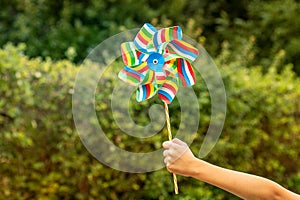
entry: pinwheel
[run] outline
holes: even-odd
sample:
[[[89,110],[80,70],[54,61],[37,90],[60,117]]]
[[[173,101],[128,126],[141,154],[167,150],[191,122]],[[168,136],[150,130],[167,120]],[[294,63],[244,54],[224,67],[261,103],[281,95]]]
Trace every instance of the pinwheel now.
[[[182,40],[182,29],[178,26],[170,27],[157,30],[150,24],[146,23],[138,32],[133,42],[126,42],[121,45],[121,49],[123,61],[126,66],[119,72],[119,78],[128,83],[137,86],[136,98],[138,102],[152,98],[157,92],[158,95],[165,103],[170,104],[173,100],[177,92],[179,84],[186,86],[191,86],[195,84],[195,78],[191,63],[195,60],[198,54],[198,50],[186,42]]]
[[[164,102],[169,140],[172,140],[171,129],[169,115],[168,106],[173,100],[178,90],[178,85],[191,86],[195,84],[195,76],[192,66],[192,62],[197,58],[198,52],[197,48],[196,48],[182,40],[182,31],[180,27],[176,26],[167,28],[163,28],[159,30],[155,29],[151,24],[146,23],[138,32],[133,42],[126,42],[121,44],[121,51],[123,60],[125,67],[120,71],[118,75],[120,79],[132,85],[137,86],[136,98],[138,102],[146,100],[152,97],[157,93],[161,100]],[[173,174],[175,193],[178,194],[177,178],[175,174]]]

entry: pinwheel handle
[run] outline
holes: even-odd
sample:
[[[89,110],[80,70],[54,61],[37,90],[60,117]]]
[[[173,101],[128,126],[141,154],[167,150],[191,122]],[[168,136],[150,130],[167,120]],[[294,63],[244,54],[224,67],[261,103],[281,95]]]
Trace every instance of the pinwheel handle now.
[[[168,105],[165,101],[164,104],[166,119],[167,125],[168,137],[170,141],[172,140],[172,136],[170,122],[169,114]],[[173,178],[174,186],[175,194],[178,194],[179,193],[178,190],[177,178],[175,173],[173,173]]]

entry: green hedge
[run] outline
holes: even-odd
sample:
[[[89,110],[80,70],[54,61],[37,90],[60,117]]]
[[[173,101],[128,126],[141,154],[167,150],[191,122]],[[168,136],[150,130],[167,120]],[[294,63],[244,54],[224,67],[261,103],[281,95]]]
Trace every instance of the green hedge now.
[[[220,44],[225,40],[230,41],[234,53],[238,54],[243,43],[248,37],[253,36],[257,39],[256,50],[258,56],[254,64],[263,63],[267,67],[272,61],[272,55],[283,49],[287,52],[285,63],[294,63],[294,70],[300,75],[300,45],[298,34],[300,27],[300,23],[298,15],[300,8],[300,3],[296,0],[268,0],[264,1],[256,0],[225,1],[221,0],[212,1],[206,0],[170,0],[162,1],[154,0],[150,1],[142,0],[137,1],[127,0],[118,1],[114,0],[101,1],[97,0],[87,0],[83,2],[76,0],[63,0],[59,1],[45,0],[33,0],[29,1],[19,0],[2,0],[0,8],[0,48],[8,42],[16,44],[23,42],[30,46],[26,51],[26,55],[33,57],[40,56],[44,58],[49,57],[55,60],[67,58],[78,63],[84,59],[92,48],[110,36],[126,29],[141,27],[144,23],[149,22],[156,26],[164,27],[172,25],[181,25],[185,33],[202,42],[206,41],[206,47],[215,57],[220,51]]]
[[[0,153],[0,199],[169,199],[174,197],[171,175],[164,169],[152,173],[132,174],[117,171],[103,165],[90,155],[82,144],[74,127],[71,102],[75,77],[79,67],[65,60],[55,62],[48,59],[44,61],[38,58],[30,59],[23,54],[25,45],[16,46],[8,45],[0,51]],[[216,146],[205,160],[221,166],[261,175],[271,179],[296,192],[300,193],[300,151],[300,81],[291,70],[291,66],[285,66],[280,75],[275,70],[282,55],[278,54],[274,58],[274,62],[267,73],[263,74],[260,67],[244,68],[247,63],[245,57],[250,55],[247,48],[241,51],[240,58],[233,58],[225,45],[221,54],[215,61],[220,68],[226,88],[228,101],[226,122],[223,132]],[[117,145],[124,148],[130,147],[132,151],[152,151],[159,148],[162,141],[167,139],[165,134],[166,130],[143,143],[133,139],[116,128],[104,96],[109,95],[113,82],[107,82],[107,89],[97,93],[97,111],[106,114],[105,120],[99,119],[109,138]],[[230,194],[201,182],[178,176],[179,182],[180,194],[176,199],[235,199]],[[199,75],[197,84],[194,88],[199,96],[199,101],[201,105],[201,125],[196,139],[191,148],[197,155],[209,121],[210,105],[208,92],[203,81]],[[133,103],[132,108],[138,114],[141,124],[150,120],[144,112],[151,102],[141,104]],[[172,120],[172,126],[177,128],[180,122],[175,116]],[[178,108],[174,105],[170,107],[172,113],[176,113]],[[115,63],[116,71],[122,67],[119,63]]]

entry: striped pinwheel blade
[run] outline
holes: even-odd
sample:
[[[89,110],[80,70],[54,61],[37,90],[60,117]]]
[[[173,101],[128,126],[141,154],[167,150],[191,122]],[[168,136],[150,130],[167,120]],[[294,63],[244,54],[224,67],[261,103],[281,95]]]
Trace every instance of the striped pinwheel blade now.
[[[147,23],[143,25],[143,26],[139,31],[136,36],[134,40],[134,43],[138,51],[140,51],[144,53],[147,53],[148,51],[147,46],[151,41],[154,35],[157,31],[151,24]]]
[[[179,26],[175,26],[173,27],[165,28],[158,30],[155,34],[153,38],[153,43],[156,50],[161,50],[160,46],[173,40],[181,40],[182,38],[182,31],[180,27]],[[160,53],[162,53],[161,51]]]
[[[189,61],[190,62],[192,62],[197,58],[198,54],[198,49],[194,47],[186,42],[181,40],[173,40],[168,44],[166,48],[168,52],[169,56],[167,56],[165,57],[165,61],[167,61],[170,59],[174,59],[175,57],[179,58],[183,58]]]
[[[173,100],[174,99],[176,94],[178,90],[178,79],[176,77],[168,76],[166,81],[158,91],[158,95],[162,100],[168,104],[170,104]]]
[[[140,85],[139,86],[136,93],[136,100],[139,102],[146,100],[150,98],[155,95],[157,90],[157,86],[151,83],[148,84]]]
[[[177,68],[179,77],[183,86],[190,86],[194,85],[196,81],[195,78],[194,72],[191,63],[181,58],[177,60]]]
[[[163,71],[159,71],[161,72],[155,72],[155,78],[156,84],[162,85],[161,84],[165,83],[166,79],[166,73]]]
[[[133,68],[131,68],[127,66],[126,66],[119,72],[118,76],[120,79],[132,85],[136,86],[140,84],[144,79],[144,75],[137,70]]]
[[[135,66],[139,64],[140,64],[139,55],[140,53],[136,51],[135,47],[133,42],[126,42],[121,44],[121,52],[124,64],[127,66]]]
[[[143,81],[140,83],[143,85],[151,83],[153,83],[155,76],[155,72],[151,70],[147,70],[149,71],[145,71],[147,72],[145,73]]]

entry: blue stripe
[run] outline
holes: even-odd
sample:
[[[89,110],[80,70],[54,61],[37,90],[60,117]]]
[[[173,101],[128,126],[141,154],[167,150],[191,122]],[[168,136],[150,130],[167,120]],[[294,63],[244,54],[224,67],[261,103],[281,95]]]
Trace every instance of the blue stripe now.
[[[157,31],[154,35],[153,40],[154,45],[158,50],[159,46],[157,38],[158,33]]]
[[[144,53],[147,53],[147,49],[146,49],[141,46],[139,46],[139,45],[135,40],[134,43],[138,51],[140,51]]]
[[[145,76],[132,69],[127,66],[126,67],[125,65],[124,70],[132,73],[142,78],[142,81],[144,77]]]
[[[188,86],[192,85],[191,84],[191,83],[186,72],[185,64],[185,60],[184,62],[183,58],[181,63],[184,63],[181,65],[182,71],[182,72],[186,81]]]
[[[170,102],[172,102],[173,99],[172,98],[169,94],[170,93],[168,93],[164,91],[160,90],[159,89],[158,94],[160,94],[166,97],[169,101]]]
[[[144,62],[141,60],[147,55],[143,53],[138,57],[140,58],[138,58],[140,63]]]
[[[147,93],[145,85],[142,85],[143,95],[143,99],[141,100],[145,100],[146,98],[146,93]]]
[[[182,30],[180,26],[178,26],[177,33],[178,40],[182,40]]]
[[[156,28],[149,23],[146,23],[145,26],[146,26],[152,30],[154,32],[158,31],[156,29]]]

